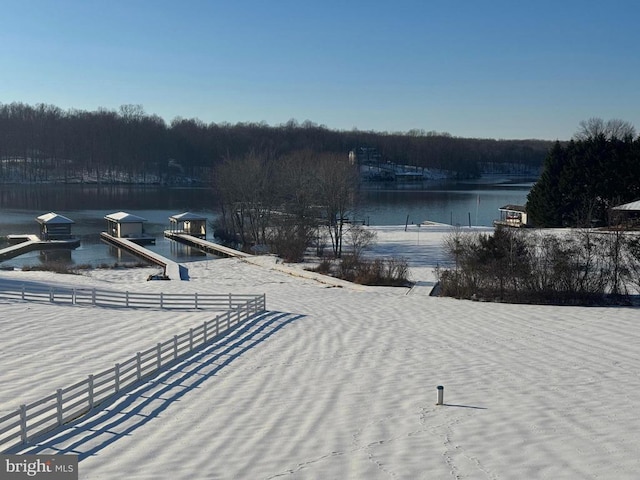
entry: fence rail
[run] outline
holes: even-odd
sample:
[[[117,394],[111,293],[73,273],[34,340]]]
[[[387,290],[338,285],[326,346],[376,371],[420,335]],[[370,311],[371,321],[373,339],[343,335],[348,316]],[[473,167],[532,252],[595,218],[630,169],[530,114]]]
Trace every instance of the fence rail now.
[[[238,294],[168,293],[143,293],[102,290],[93,288],[76,288],[27,286],[13,287],[0,284],[0,299],[57,303],[62,304],[99,306],[108,307],[182,309],[212,309],[225,310],[239,307],[251,299],[253,295]]]
[[[129,387],[154,374],[164,366],[179,359],[217,337],[218,335],[243,322],[255,314],[266,311],[266,295],[234,295],[235,299],[242,297],[246,299],[243,304],[234,303],[234,308],[200,325],[146,350],[138,352],[132,357],[107,369],[67,387],[59,389],[54,393],[31,403],[21,405],[18,410],[0,417],[0,452],[6,452],[87,413],[92,409],[125,388]]]

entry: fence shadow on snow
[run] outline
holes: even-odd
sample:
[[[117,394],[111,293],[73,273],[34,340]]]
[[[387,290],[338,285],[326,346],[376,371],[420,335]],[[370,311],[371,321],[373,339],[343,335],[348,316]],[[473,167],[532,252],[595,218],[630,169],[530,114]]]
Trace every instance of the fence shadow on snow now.
[[[216,341],[241,325],[266,312],[266,295],[250,296],[237,306],[185,332],[146,350],[137,352],[136,355],[113,367],[92,375],[70,386],[58,389],[55,393],[28,404],[24,404],[16,411],[0,417],[0,448],[5,452],[21,446],[28,445],[31,441],[76,419],[83,418],[98,406],[120,396],[122,392],[155,376],[171,365],[175,365]]]
[[[10,449],[7,453],[34,454],[77,454],[79,461],[98,452],[119,439],[127,436],[156,417],[175,402],[217,374],[244,353],[250,350],[290,323],[303,316],[279,312],[264,312],[255,315],[230,332],[225,332],[216,340],[190,355],[164,366],[157,375],[143,382],[121,390],[118,395],[100,404],[100,406],[79,419],[63,425],[25,444]]]

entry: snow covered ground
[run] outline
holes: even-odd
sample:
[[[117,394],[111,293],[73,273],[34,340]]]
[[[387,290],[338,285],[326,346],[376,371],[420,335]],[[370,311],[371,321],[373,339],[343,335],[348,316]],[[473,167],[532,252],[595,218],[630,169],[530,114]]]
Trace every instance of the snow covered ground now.
[[[93,414],[20,450],[24,453],[57,453],[78,454],[80,479],[269,479],[452,478],[485,479],[636,479],[640,468],[640,416],[636,415],[640,393],[640,317],[638,308],[563,307],[480,303],[428,296],[435,279],[433,268],[446,262],[440,245],[448,226],[379,227],[375,254],[408,257],[415,289],[363,287],[321,277],[266,257],[212,260],[189,264],[190,281],[145,282],[152,269],[91,271],[82,276],[64,276],[43,272],[0,271],[0,282],[75,285],[133,291],[266,293],[268,311],[147,382],[95,410]],[[0,415],[48,394],[202,322],[211,312],[144,311],[12,302],[0,301]],[[436,386],[443,384],[445,405],[436,405]]]

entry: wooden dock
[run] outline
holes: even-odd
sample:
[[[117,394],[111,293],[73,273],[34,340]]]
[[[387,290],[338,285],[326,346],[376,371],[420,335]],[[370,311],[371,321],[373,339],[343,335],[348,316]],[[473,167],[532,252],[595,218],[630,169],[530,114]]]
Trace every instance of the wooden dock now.
[[[179,242],[206,252],[221,256],[243,258],[250,257],[251,255],[228,247],[183,233],[169,231],[165,231],[164,234],[165,237]]]
[[[114,237],[105,232],[101,232],[100,237],[106,242],[123,249],[134,255],[135,255],[162,267],[164,271],[164,275],[171,279],[188,280],[188,269],[182,265],[175,262],[147,249],[142,246],[127,239]]]
[[[64,240],[41,240],[37,235],[25,234],[23,235],[9,235],[7,238],[12,245],[0,250],[0,261],[6,260],[32,251],[39,250],[66,249],[76,249],[80,244],[80,240],[75,238]]]

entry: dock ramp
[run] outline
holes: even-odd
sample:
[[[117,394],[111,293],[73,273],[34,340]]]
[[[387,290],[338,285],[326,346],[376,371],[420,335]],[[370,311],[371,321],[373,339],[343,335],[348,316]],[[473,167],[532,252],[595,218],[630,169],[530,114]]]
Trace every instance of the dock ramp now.
[[[101,238],[105,241],[127,251],[132,254],[147,260],[154,264],[161,266],[164,270],[164,274],[171,279],[189,280],[188,270],[185,266],[181,265],[146,248],[132,241],[122,238],[115,237],[105,232],[101,232]]]
[[[226,257],[233,257],[242,258],[251,257],[250,254],[237,250],[212,242],[190,235],[184,233],[165,231],[164,233],[165,237],[179,242],[206,252]]]

